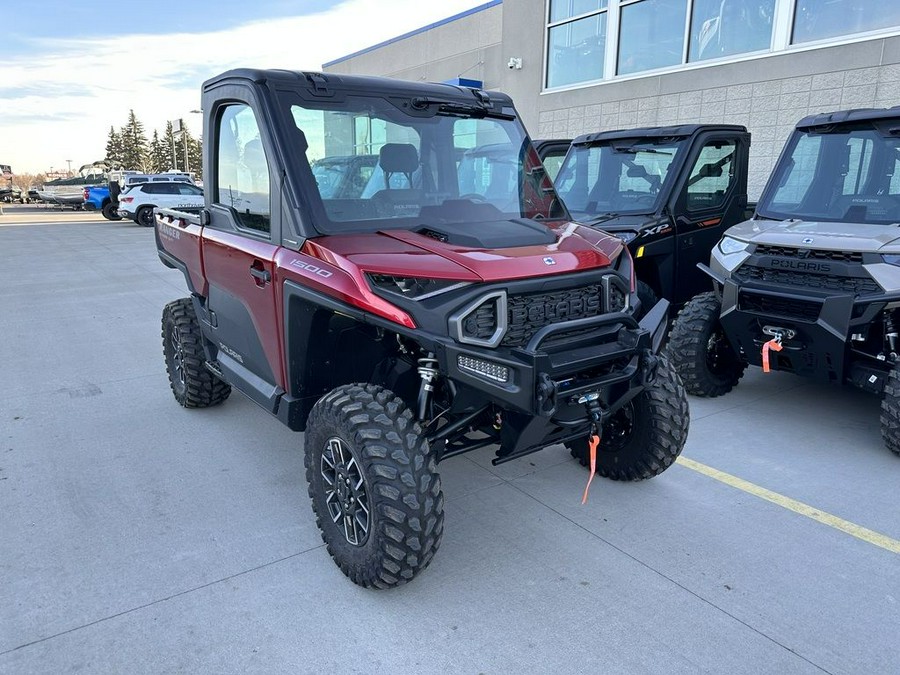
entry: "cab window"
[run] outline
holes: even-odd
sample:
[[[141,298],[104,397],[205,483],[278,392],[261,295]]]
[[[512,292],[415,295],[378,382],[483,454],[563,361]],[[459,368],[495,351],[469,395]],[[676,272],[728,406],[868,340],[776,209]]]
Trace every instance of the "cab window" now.
[[[561,148],[552,150],[546,153],[542,160],[547,175],[553,182],[555,179],[559,172],[568,150],[568,146]]]
[[[269,234],[271,227],[270,188],[268,164],[262,144],[258,123],[251,108],[243,103],[226,107],[220,116],[217,127],[217,170],[214,201],[233,209],[240,227]]]
[[[726,196],[735,178],[735,153],[736,147],[733,141],[717,141],[710,142],[703,147],[690,173],[687,185],[687,209],[693,211],[719,207],[725,203]]]

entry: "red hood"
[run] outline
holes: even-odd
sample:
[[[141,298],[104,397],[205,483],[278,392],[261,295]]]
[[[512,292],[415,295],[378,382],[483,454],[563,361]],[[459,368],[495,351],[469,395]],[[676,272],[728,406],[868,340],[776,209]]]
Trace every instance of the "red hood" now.
[[[345,261],[361,271],[398,276],[424,276],[432,278],[490,282],[566,273],[607,267],[620,254],[623,247],[621,240],[596,229],[569,222],[554,222],[546,224],[556,237],[556,243],[500,249],[469,248],[441,242],[433,238],[405,230],[393,230],[384,232],[326,236],[307,241],[303,251],[309,255],[346,269]]]

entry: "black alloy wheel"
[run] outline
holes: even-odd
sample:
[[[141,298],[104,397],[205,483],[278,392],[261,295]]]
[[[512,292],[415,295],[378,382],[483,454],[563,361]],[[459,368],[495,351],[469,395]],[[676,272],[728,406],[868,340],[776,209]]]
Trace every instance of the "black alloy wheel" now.
[[[326,442],[321,455],[320,470],[325,486],[325,503],[333,523],[342,529],[346,541],[353,546],[362,546],[368,538],[371,520],[368,492],[360,467],[349,446],[340,437],[330,437]]]
[[[118,215],[117,209],[117,205],[110,201],[104,203],[102,207],[101,212],[104,218],[108,220],[115,221],[121,220],[121,216]]]
[[[706,363],[709,370],[714,376],[721,377],[726,377],[733,371],[736,358],[734,351],[728,341],[720,325],[717,324],[707,340],[706,351]]]
[[[162,313],[162,338],[165,363],[171,389],[176,400],[182,406],[188,408],[202,408],[218,405],[228,398],[231,392],[231,386],[217,378],[206,366],[206,356],[203,350],[203,340],[191,298],[183,298],[167,304]]]
[[[153,206],[143,206],[138,211],[136,215],[136,222],[140,225],[146,227],[152,227],[154,224],[154,219]]]
[[[746,361],[732,347],[719,320],[721,306],[715,292],[707,292],[696,296],[680,311],[670,332],[666,351],[689,394],[705,397],[716,397],[725,394],[737,385],[746,368]]]
[[[603,425],[601,432],[601,448],[603,452],[617,452],[629,444],[635,429],[635,410],[634,401],[630,401],[617,412]]]
[[[618,481],[639,481],[659,475],[675,462],[682,450],[688,434],[690,417],[688,403],[684,388],[679,377],[665,357],[660,356],[655,380],[647,385],[638,395],[613,414],[602,426],[599,445],[596,452],[596,470],[599,475]],[[589,450],[588,437],[566,443],[571,455],[584,466],[589,466]]]
[[[313,511],[328,553],[346,576],[362,587],[384,589],[407,583],[428,566],[440,544],[443,530],[443,497],[434,454],[429,448],[421,427],[403,401],[392,392],[373,384],[350,384],[338,387],[318,400],[310,413],[305,434],[305,469]]]
[[[174,325],[168,332],[168,344],[165,350],[168,362],[168,367],[171,374],[171,385],[177,396],[183,396],[186,391],[186,385],[184,367],[184,350],[181,338],[180,332]]]

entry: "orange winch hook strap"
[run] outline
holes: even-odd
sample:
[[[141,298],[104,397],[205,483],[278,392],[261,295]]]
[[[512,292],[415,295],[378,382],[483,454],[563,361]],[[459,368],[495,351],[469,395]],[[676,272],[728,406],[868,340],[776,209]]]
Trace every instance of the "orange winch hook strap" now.
[[[777,352],[781,351],[783,347],[778,338],[773,338],[762,345],[762,362],[763,372],[767,373],[770,372],[769,351],[771,350]]]
[[[596,451],[599,444],[600,438],[598,434],[591,434],[589,441],[590,472],[588,481],[583,494],[582,505],[586,504],[591,483],[595,475],[596,467]]]

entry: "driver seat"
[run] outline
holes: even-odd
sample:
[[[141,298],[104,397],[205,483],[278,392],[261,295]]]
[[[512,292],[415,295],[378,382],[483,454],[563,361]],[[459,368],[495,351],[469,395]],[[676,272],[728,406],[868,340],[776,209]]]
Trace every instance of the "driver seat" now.
[[[413,188],[413,176],[419,165],[418,153],[414,145],[407,143],[387,143],[379,150],[379,163],[384,175],[385,189],[391,189],[390,180],[395,173],[401,173],[407,178],[409,190]]]

